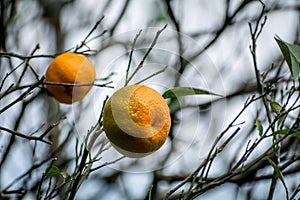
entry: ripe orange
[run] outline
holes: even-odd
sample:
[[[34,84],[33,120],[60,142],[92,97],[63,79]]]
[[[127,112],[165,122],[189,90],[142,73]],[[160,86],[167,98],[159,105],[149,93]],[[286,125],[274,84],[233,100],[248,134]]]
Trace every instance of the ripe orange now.
[[[105,106],[103,116],[103,127],[107,137],[111,143],[119,152],[128,157],[143,157],[152,153],[159,149],[164,143],[169,132],[171,123],[168,105],[159,93],[153,89],[142,85],[130,85],[132,86],[127,86],[120,89],[113,94]]]
[[[95,67],[85,56],[74,53],[67,52],[69,53],[64,53],[55,58],[49,65],[45,75],[45,81],[48,82],[63,84],[91,84],[95,81],[96,75]],[[46,87],[50,94],[58,101],[62,103],[70,104],[74,102],[82,100],[87,93],[88,93],[92,86],[91,85],[87,86],[77,86],[57,85],[48,84]]]

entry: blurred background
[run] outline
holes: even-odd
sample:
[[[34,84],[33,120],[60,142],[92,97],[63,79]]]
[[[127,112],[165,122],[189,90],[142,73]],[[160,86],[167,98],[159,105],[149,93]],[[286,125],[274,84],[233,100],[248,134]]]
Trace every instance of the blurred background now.
[[[300,1],[294,0],[270,0],[266,1],[246,0],[117,0],[2,0],[0,14],[1,37],[0,57],[0,199],[65,199],[80,161],[88,131],[98,122],[104,100],[124,84],[125,76],[132,48],[134,48],[130,74],[141,61],[155,39],[157,40],[149,55],[144,61],[144,66],[132,79],[131,84],[141,82],[156,89],[161,93],[175,86],[184,86],[204,89],[223,96],[195,95],[181,98],[178,105],[172,108],[172,127],[170,135],[163,147],[152,155],[140,159],[124,158],[106,143],[105,134],[101,134],[90,153],[94,156],[92,170],[83,181],[75,199],[163,199],[176,185],[184,183],[169,199],[187,199],[191,197],[198,199],[228,199],[300,199],[300,177],[299,142],[293,142],[274,156],[290,163],[283,169],[284,181],[276,180],[271,164],[261,163],[237,174],[234,167],[241,157],[240,168],[269,154],[270,147],[282,146],[272,137],[262,138],[254,123],[259,121],[267,134],[269,125],[268,114],[261,99],[251,100],[252,96],[262,94],[256,80],[258,75],[267,95],[266,100],[289,104],[299,105],[297,89],[299,84],[291,79],[289,69],[274,38],[276,36],[287,42],[299,44]],[[39,82],[45,73],[48,65],[55,56],[66,51],[73,51],[87,55],[96,66],[97,74],[97,84],[83,101],[70,105],[59,104],[51,97]],[[44,175],[48,166],[57,166],[67,177],[56,176],[48,177]],[[289,126],[299,118],[299,108],[295,107],[290,118],[283,126]],[[209,163],[205,161],[218,147],[223,147]],[[202,176],[197,170],[204,161],[205,165]],[[245,157],[252,144],[255,150]],[[103,144],[108,148],[97,154]],[[259,70],[257,75],[254,62]],[[34,138],[44,134],[44,138]],[[46,143],[51,140],[52,146]],[[192,174],[192,178],[184,182]]]

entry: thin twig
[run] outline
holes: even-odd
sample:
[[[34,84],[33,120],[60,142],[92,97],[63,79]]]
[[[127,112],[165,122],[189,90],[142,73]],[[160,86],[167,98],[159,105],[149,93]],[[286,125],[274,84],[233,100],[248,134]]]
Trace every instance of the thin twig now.
[[[24,64],[24,61],[22,62],[11,70],[10,72],[6,74],[1,83],[0,87],[0,91],[1,91],[7,78],[11,75],[19,68]],[[13,88],[14,83],[9,86],[11,87],[7,87],[9,88],[3,93],[5,94],[9,92],[7,91],[9,91],[12,86]],[[0,95],[1,97],[4,95]]]
[[[31,55],[23,55],[11,52],[0,52],[0,57],[4,57],[10,59],[13,57],[18,58],[22,60],[24,60],[36,58],[54,58],[61,53],[53,54],[47,54]]]
[[[237,120],[242,114],[250,104],[259,99],[260,98],[256,98],[253,96],[244,106],[240,112],[238,114],[231,122],[226,128],[225,130],[221,132],[210,149],[210,151],[207,156],[205,160],[201,163],[193,173],[188,176],[173,188],[166,193],[165,200],[166,200],[175,192],[184,185],[195,177],[200,171],[202,168],[202,173],[199,177],[203,177],[205,171],[205,167],[206,167],[210,160],[216,156],[217,155],[213,154],[213,150],[216,149],[216,146],[221,139],[225,134],[234,124]],[[217,150],[216,153],[218,153]]]
[[[62,118],[56,122],[51,124],[50,125],[50,126],[38,137],[42,139],[43,138],[54,128],[59,125],[62,121],[66,119],[66,117],[64,117]]]
[[[86,36],[79,46],[76,47],[74,51],[74,52],[78,52],[79,49],[85,46],[87,46],[85,45],[89,42],[88,41],[89,38],[92,34],[98,27],[101,23],[104,18],[104,16],[102,16],[102,18],[98,20],[90,31]],[[103,33],[98,36],[101,36],[106,32],[104,31]]]
[[[5,127],[0,126],[0,130],[6,131],[7,132],[11,134],[19,137],[24,138],[28,140],[34,140],[43,142],[50,145],[53,143],[49,141],[43,139],[43,137],[32,136],[26,135],[16,131],[9,129]]]
[[[16,99],[10,103],[0,110],[0,113],[2,113],[14,105],[20,101],[21,101],[33,90],[39,85],[43,82],[44,78],[43,76],[41,79],[34,84],[27,90]]]
[[[63,86],[78,87],[93,86],[100,87],[104,87],[113,88],[113,86],[110,86],[108,85],[114,81],[110,81],[104,84],[90,83],[79,84],[77,83],[63,83],[53,82],[43,81],[43,84],[46,85],[52,85]]]
[[[89,153],[89,149],[88,151],[87,148],[84,148],[84,150],[79,167],[76,174],[77,174],[77,177],[76,175],[71,189],[70,194],[68,199],[71,200],[73,200],[74,199],[78,189],[79,184],[81,177],[81,175],[86,164],[85,163]]]
[[[258,37],[259,37],[266,22],[267,18],[266,16],[264,17],[264,12],[265,6],[263,2],[262,1],[258,1],[262,4],[262,9],[260,14],[255,24],[254,30],[253,28],[251,24],[252,23],[249,23],[249,27],[251,36],[252,42],[251,46],[249,47],[251,52],[253,63],[253,65],[255,73],[258,89],[261,95],[263,94],[263,87],[261,81],[261,77],[260,72],[258,68],[256,50],[257,44],[256,44]],[[269,123],[271,123],[272,119],[271,119],[269,107],[268,107],[266,99],[263,96],[262,100],[266,111],[266,113]],[[261,23],[262,18],[263,20]]]
[[[135,70],[127,80],[125,85],[127,85],[139,70],[142,68],[145,61],[148,56],[152,50],[156,43],[160,35],[165,28],[166,30],[167,25],[167,23],[163,28],[158,31],[157,31],[156,35],[153,40],[150,46],[142,59]]]
[[[93,145],[96,140],[96,137],[100,137],[99,136],[102,132],[102,128],[100,124],[97,124],[96,128],[94,130],[93,128],[92,138],[87,146],[84,147],[84,151],[79,165],[77,170],[75,173],[76,175],[71,189],[70,194],[68,199],[71,200],[73,200],[75,197],[82,178],[82,174],[84,169],[86,165],[86,161],[88,157],[89,153],[89,151]]]
[[[0,101],[3,97],[7,96],[7,95],[12,93],[26,88],[30,88],[32,85],[33,84],[29,84],[20,86],[13,86],[16,84],[11,84],[6,90],[5,92],[1,93],[0,94]]]
[[[140,35],[142,31],[141,29],[136,35],[134,39],[132,44],[131,49],[129,56],[128,64],[126,72],[125,85],[125,87],[128,83],[128,77],[131,64],[134,50],[134,48],[138,38]]]
[[[135,83],[135,84],[139,84],[155,76],[157,76],[157,75],[162,73],[166,71],[165,70],[168,68],[167,64],[164,68],[158,71],[153,73],[145,78]]]
[[[296,196],[300,191],[300,182],[299,184],[296,188],[295,190],[290,197],[290,200],[294,200]]]
[[[7,185],[2,191],[4,193],[8,192],[9,189],[13,186],[18,183],[18,181],[22,180],[23,179],[35,170],[42,166],[50,160],[54,159],[51,157],[49,157],[44,160],[36,164],[34,164],[29,168],[31,169],[29,169],[19,176],[10,182],[11,183]]]
[[[42,191],[41,193],[42,184],[45,179],[47,174],[53,165],[54,163],[57,159],[55,158],[54,157],[51,161],[50,165],[49,166],[43,174],[41,180],[40,178],[40,182],[38,186],[37,192],[36,196],[37,194],[37,199],[41,199],[41,195]],[[47,194],[46,195],[47,197]]]
[[[103,164],[90,170],[90,172],[92,172],[97,170],[108,165],[109,165],[113,164],[125,158],[127,156],[122,156],[112,161],[108,162],[106,162]]]
[[[30,62],[30,58],[29,58],[25,60],[25,65],[23,71],[21,73],[20,77],[19,77],[17,82],[16,85],[19,85],[21,82],[28,68],[32,70],[30,71],[32,71],[34,75],[37,80],[39,79],[39,76],[31,66],[29,63]],[[40,48],[39,44],[37,44],[30,54],[30,56],[33,56],[38,49]]]
[[[169,0],[165,0],[165,3],[167,7],[167,10],[168,14],[172,21],[176,29],[177,33],[177,37],[178,49],[179,59],[180,69],[178,70],[179,74],[182,74],[184,71],[186,64],[186,63],[183,57],[183,51],[182,36],[180,24],[178,20],[176,18],[171,5],[171,1]],[[178,79],[177,79],[178,81],[180,80]],[[176,83],[175,85],[177,85]]]
[[[125,13],[129,5],[130,1],[131,0],[126,0],[126,1],[123,6],[122,10],[121,10],[119,15],[115,22],[112,24],[114,24],[110,30],[110,35],[114,35],[113,34],[115,30],[119,24]]]

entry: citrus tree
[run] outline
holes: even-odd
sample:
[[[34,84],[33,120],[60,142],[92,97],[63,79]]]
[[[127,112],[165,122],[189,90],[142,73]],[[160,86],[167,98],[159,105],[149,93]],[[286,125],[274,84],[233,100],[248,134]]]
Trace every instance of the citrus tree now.
[[[298,1],[261,1],[257,0],[197,1],[160,0],[150,1],[125,0],[121,1],[41,0],[25,1],[3,0],[0,4],[0,151],[0,199],[205,199],[240,199],[300,199],[300,128],[299,74],[300,70],[299,11],[300,5]]]

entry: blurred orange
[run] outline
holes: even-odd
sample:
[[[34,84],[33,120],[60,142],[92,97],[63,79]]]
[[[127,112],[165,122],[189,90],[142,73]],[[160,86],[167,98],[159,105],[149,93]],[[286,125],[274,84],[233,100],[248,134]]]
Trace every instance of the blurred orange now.
[[[69,53],[64,53],[55,58],[49,65],[45,77],[46,87],[50,94],[58,101],[62,103],[71,104],[78,101],[82,100],[89,91],[91,89],[92,85],[96,78],[96,73],[94,65],[89,61],[87,57],[74,53],[67,52]],[[87,86],[75,86],[75,84],[91,84]],[[60,84],[62,85],[55,85],[55,83]]]

